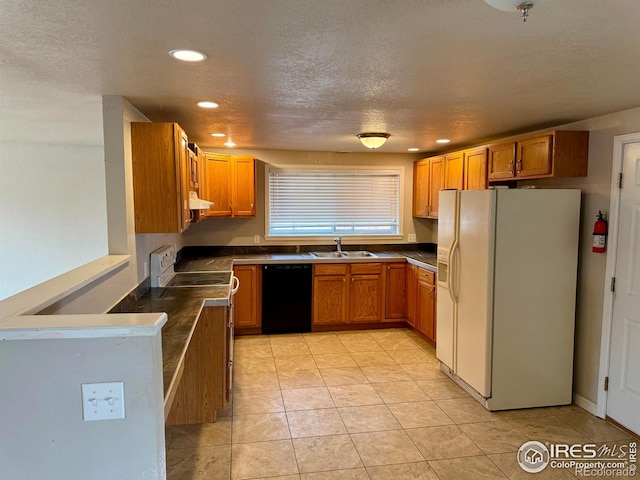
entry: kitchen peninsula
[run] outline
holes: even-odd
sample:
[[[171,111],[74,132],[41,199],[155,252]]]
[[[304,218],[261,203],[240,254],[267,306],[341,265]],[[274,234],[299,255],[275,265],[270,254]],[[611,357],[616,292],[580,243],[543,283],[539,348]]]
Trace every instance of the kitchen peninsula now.
[[[117,437],[144,446],[126,465],[126,470],[150,476],[165,467],[164,424],[173,402],[177,402],[180,380],[187,372],[185,360],[189,345],[203,310],[229,306],[231,285],[214,287],[151,289],[137,299],[132,295],[111,309],[112,313],[94,312],[71,315],[48,315],[51,305],[116,274],[130,262],[129,256],[108,256],[34,287],[1,303],[0,337],[3,349],[0,376],[3,380],[2,409],[0,416],[4,427],[16,440],[10,448],[18,459],[26,446],[35,442],[40,444],[39,451],[49,452],[41,462],[43,471],[57,461],[55,457],[83,449],[79,443],[89,432],[110,440],[108,449],[115,455],[124,447],[113,443]],[[317,265],[347,263],[360,264],[369,262],[388,264],[400,262],[434,271],[435,256],[432,252],[410,251],[375,251],[376,257],[351,259],[315,258],[308,253],[233,253],[215,249],[193,255],[185,255],[175,268],[179,271],[198,270],[230,270],[235,266],[303,262]],[[124,418],[108,421],[84,422],[81,384],[121,381],[124,385]],[[108,466],[102,451],[78,461],[117,473],[116,466]],[[24,435],[26,431],[43,431],[43,437],[35,440]],[[47,385],[47,392],[57,392],[52,398],[39,395],[41,385]],[[23,412],[27,398],[33,415],[26,419]],[[57,371],[65,371],[64,379],[56,385]],[[52,441],[59,446],[52,450],[45,445]]]

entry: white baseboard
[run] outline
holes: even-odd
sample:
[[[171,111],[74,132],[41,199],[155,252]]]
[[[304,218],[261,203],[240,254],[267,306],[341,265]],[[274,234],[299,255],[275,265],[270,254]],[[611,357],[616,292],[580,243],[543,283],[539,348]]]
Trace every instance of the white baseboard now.
[[[597,408],[596,404],[577,394],[575,392],[573,395],[573,400],[575,404],[584,409],[588,412],[597,417]]]

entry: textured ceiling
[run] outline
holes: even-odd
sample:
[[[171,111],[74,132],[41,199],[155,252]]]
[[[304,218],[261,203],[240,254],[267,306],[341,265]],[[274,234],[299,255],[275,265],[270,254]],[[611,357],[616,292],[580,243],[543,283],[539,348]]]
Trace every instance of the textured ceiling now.
[[[2,0],[0,7],[0,141],[32,140],[101,143],[101,95],[122,95],[153,121],[178,121],[200,147],[222,147],[223,140],[210,137],[213,132],[225,132],[240,148],[335,151],[365,151],[354,135],[364,131],[385,131],[393,135],[380,152],[405,152],[410,147],[437,152],[436,138],[449,137],[453,146],[564,123],[640,106],[640,0],[550,0],[533,8],[525,24],[514,14],[498,11],[481,0],[142,0],[60,0],[56,1]],[[195,48],[208,54],[208,61],[197,64],[180,63],[166,55],[173,48]],[[200,99],[219,102],[219,109],[204,110],[194,106]]]

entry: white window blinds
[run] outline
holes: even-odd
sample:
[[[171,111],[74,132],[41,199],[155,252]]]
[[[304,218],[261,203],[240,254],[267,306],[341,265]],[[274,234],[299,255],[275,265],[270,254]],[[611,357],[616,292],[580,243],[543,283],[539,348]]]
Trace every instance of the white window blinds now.
[[[270,169],[268,179],[269,198],[268,211],[268,233],[273,236],[312,236],[342,234],[363,235],[399,235],[400,172],[385,171],[347,172],[337,171],[317,172]]]

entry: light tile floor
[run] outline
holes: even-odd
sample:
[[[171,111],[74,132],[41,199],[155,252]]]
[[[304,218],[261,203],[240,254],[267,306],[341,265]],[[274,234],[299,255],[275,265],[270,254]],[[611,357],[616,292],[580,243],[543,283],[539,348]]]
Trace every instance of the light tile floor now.
[[[507,478],[519,479],[531,476],[519,468],[516,459],[517,449],[527,440],[574,443],[603,443],[630,439],[626,433],[575,406],[555,407],[493,413],[486,410],[439,370],[433,346],[407,328],[363,331],[237,337],[235,343],[234,399],[231,407],[222,412],[216,424],[167,427],[167,475],[169,480],[202,480],[229,479],[370,480]],[[540,479],[575,479],[570,472],[548,469],[535,476]]]

